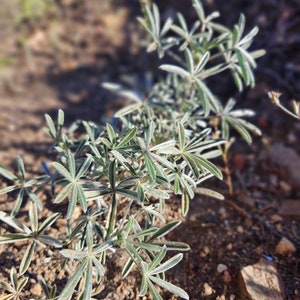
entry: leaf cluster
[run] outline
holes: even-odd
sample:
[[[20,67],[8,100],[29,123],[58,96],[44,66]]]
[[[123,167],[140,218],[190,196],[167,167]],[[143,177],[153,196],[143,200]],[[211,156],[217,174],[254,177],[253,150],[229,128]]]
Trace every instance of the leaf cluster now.
[[[181,212],[184,217],[188,214],[190,201],[199,193],[220,199],[224,197],[215,191],[199,186],[212,175],[222,180],[222,173],[212,160],[222,154],[222,146],[231,138],[230,127],[236,129],[247,142],[251,142],[251,132],[259,133],[259,129],[243,119],[254,114],[249,110],[233,109],[235,101],[230,98],[225,106],[210,90],[205,80],[226,70],[231,72],[238,89],[242,89],[243,85],[253,85],[255,60],[261,53],[248,51],[257,28],[244,35],[245,19],[242,15],[237,25],[231,30],[215,22],[218,12],[205,17],[201,2],[192,0],[198,19],[190,28],[183,15],[177,14],[177,23],[169,19],[161,26],[159,10],[155,4],[143,7],[144,17],[138,19],[151,38],[147,51],[157,51],[160,58],[168,55],[175,60],[175,64],[163,64],[160,68],[169,74],[153,86],[151,90],[143,99],[115,84],[107,83],[103,85],[114,92],[131,99],[135,102],[117,112],[113,121],[104,125],[86,121],[77,122],[66,131],[64,127],[64,112],[59,109],[56,121],[46,114],[47,130],[54,143],[53,149],[56,154],[56,160],[52,164],[42,163],[46,174],[33,179],[27,179],[22,158],[17,158],[18,175],[0,166],[0,174],[12,184],[0,190],[0,194],[11,193],[16,197],[11,213],[0,212],[0,220],[10,226],[16,232],[0,235],[0,243],[27,242],[27,248],[18,270],[20,276],[26,273],[32,261],[36,247],[42,244],[58,254],[62,268],[72,265],[75,269],[61,293],[56,296],[56,287],[49,287],[42,277],[38,278],[44,293],[42,299],[68,300],[76,294],[78,299],[93,299],[97,294],[97,287],[107,272],[106,261],[120,251],[127,253],[128,258],[122,270],[122,276],[126,277],[134,267],[141,273],[140,297],[150,293],[154,299],[163,299],[156,288],[159,286],[180,297],[188,299],[187,292],[165,280],[165,272],[179,263],[183,256],[182,252],[165,259],[168,251],[188,251],[190,246],[181,242],[169,241],[168,234],[180,224],[180,220],[165,221],[164,210],[175,195],[181,198]],[[40,222],[39,214],[44,208],[40,195],[46,189],[51,196],[51,201],[58,210],[61,203],[66,203],[68,208],[65,216],[57,212]],[[12,285],[2,282],[2,286],[14,296],[25,284],[18,284],[16,269],[11,274]],[[66,229],[58,236],[51,236],[52,225],[60,218],[66,218]],[[26,201],[30,201],[27,226],[17,219],[21,207]],[[73,136],[78,126],[84,127],[84,134]],[[74,212],[79,212],[78,218]]]

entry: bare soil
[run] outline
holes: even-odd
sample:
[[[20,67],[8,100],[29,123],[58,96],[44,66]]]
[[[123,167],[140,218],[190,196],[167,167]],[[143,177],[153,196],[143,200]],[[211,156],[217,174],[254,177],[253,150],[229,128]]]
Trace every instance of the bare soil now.
[[[282,92],[282,102],[288,107],[291,99],[299,99],[300,91],[300,1],[269,0],[255,1],[227,0],[203,1],[208,11],[220,10],[223,24],[233,26],[242,11],[247,16],[247,30],[256,25],[261,29],[253,47],[266,49],[267,53],[259,62],[256,72],[257,86],[237,95],[230,79],[224,76],[216,82],[211,82],[220,98],[226,100],[229,95],[237,98],[240,107],[250,107],[258,113],[252,121],[262,129],[263,136],[255,138],[251,147],[239,140],[232,149],[230,159],[235,194],[231,197],[224,183],[213,180],[206,184],[226,195],[226,200],[222,202],[198,196],[192,201],[189,215],[183,220],[180,213],[180,201],[176,199],[169,200],[166,219],[178,218],[184,222],[170,237],[175,240],[186,242],[191,248],[177,268],[167,274],[167,278],[187,291],[192,299],[246,299],[241,293],[239,272],[244,266],[255,263],[261,259],[271,261],[278,270],[283,288],[283,299],[300,300],[300,212],[286,206],[288,202],[300,206],[300,122],[294,121],[272,106],[267,97],[267,91],[274,90]],[[120,103],[100,87],[103,81],[119,82],[138,87],[146,72],[152,72],[157,66],[153,57],[148,58],[140,47],[141,30],[134,21],[139,9],[139,1],[82,1],[60,0],[60,10],[38,21],[27,20],[12,27],[10,18],[0,18],[0,164],[12,170],[16,169],[15,156],[22,155],[29,175],[41,174],[41,161],[51,161],[51,155],[48,150],[51,142],[43,130],[45,113],[55,116],[58,108],[64,109],[68,125],[77,119],[92,120],[98,122],[110,117]],[[120,273],[123,258],[121,254],[119,262],[109,262],[108,278],[99,287],[100,293],[97,299],[138,299],[139,280],[133,275],[122,281]],[[65,284],[66,272],[61,272],[56,263],[46,264],[42,260],[49,255],[50,249],[41,248],[28,273],[30,280],[26,287],[28,299],[34,295],[40,295],[41,291],[37,283],[36,274],[42,274],[49,284],[57,284],[59,291]],[[25,250],[24,244],[0,246],[0,279],[7,278],[12,266],[18,265]],[[172,14],[179,9],[194,19],[189,1],[170,1],[159,3],[166,15]],[[296,251],[282,255],[276,251],[276,246],[282,237],[289,239],[296,247]],[[9,210],[13,199],[3,196],[0,200],[0,210]],[[46,204],[43,218],[57,208]],[[224,272],[217,272],[220,263],[228,267]],[[21,217],[26,221],[27,205],[22,210]],[[63,224],[58,222],[53,234],[58,233]],[[0,223],[0,233],[6,232],[7,227]],[[165,292],[164,299],[177,299]],[[8,183],[0,177],[0,187]],[[43,200],[47,202],[47,194]]]

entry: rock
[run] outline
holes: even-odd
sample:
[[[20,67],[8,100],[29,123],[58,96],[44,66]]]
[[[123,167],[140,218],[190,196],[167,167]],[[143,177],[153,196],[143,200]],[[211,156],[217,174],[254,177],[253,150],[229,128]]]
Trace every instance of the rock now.
[[[240,272],[239,284],[240,286],[240,292],[239,299],[268,300],[284,300],[284,295],[281,282],[277,270],[273,264],[262,258],[258,263],[244,267]]]
[[[283,221],[283,218],[277,214],[275,214],[271,216],[271,218],[272,222],[277,223]]]
[[[289,199],[283,201],[279,210],[279,215],[284,216],[282,217],[287,217],[291,219],[300,219],[300,200],[289,200]]]
[[[201,294],[203,296],[209,296],[215,293],[215,291],[209,284],[205,282],[203,285],[203,290]]]
[[[282,237],[278,244],[277,243],[276,249],[276,253],[281,254],[279,255],[284,255],[288,254],[293,253],[296,251],[296,248],[292,242],[285,237]]]
[[[221,273],[228,269],[226,265],[222,264],[218,264],[217,269],[218,273]]]
[[[274,145],[269,145],[267,151],[263,154],[264,159],[270,159],[272,163],[278,165],[281,170],[281,176],[283,180],[290,184],[292,188],[296,189],[300,189],[300,155],[292,148],[287,147],[282,144],[272,144]]]
[[[31,289],[30,288],[30,293],[33,295],[38,296],[42,295],[42,289],[40,285],[41,284],[36,283],[34,284],[33,285]]]

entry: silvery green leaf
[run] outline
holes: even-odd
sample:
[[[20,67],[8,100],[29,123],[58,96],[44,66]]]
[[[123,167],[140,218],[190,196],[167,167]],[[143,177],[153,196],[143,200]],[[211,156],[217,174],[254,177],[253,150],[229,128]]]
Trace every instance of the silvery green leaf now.
[[[158,153],[165,153],[163,152],[165,148],[171,148],[175,146],[176,142],[175,140],[170,140],[165,142],[164,142],[154,146],[149,149],[149,151],[156,151],[157,149]]]
[[[147,278],[147,285],[149,290],[152,295],[153,299],[158,300],[163,300],[163,298],[162,298],[153,284],[150,280],[148,276]]]
[[[118,118],[122,117],[131,113],[135,111],[135,110],[139,110],[143,105],[143,102],[139,102],[137,103],[131,104],[126,106],[115,113],[115,117]]]
[[[64,187],[55,198],[53,202],[55,203],[59,203],[63,201],[69,194],[71,191],[73,187],[73,185],[74,184],[70,183]]]
[[[183,254],[181,253],[178,254],[169,259],[165,262],[157,267],[149,270],[149,275],[154,275],[165,272],[170,269],[174,267],[176,265],[182,260],[183,256]]]
[[[46,235],[39,235],[38,234],[37,239],[44,244],[54,247],[58,248],[62,247],[62,242],[59,240],[53,237]]]
[[[18,179],[18,177],[8,170],[1,166],[0,167],[0,174],[8,179],[13,181],[17,181]],[[0,194],[1,192],[3,190],[0,190]]]
[[[64,113],[62,109],[59,109],[58,112],[58,117],[57,119],[58,125],[62,127],[64,123]]]
[[[129,258],[123,268],[122,271],[121,276],[122,274],[122,278],[125,278],[129,273],[132,269],[134,265],[134,262],[132,258]]]
[[[93,248],[93,254],[96,255],[107,250],[107,249],[111,248],[114,243],[117,239],[117,237],[113,237],[103,243]]]
[[[93,255],[92,260],[94,265],[96,269],[99,276],[99,277],[103,277],[105,274],[105,269],[101,262],[95,257]]]
[[[220,150],[212,150],[214,151],[204,152],[206,153],[202,154],[202,157],[209,160],[220,156],[222,155],[222,151]],[[223,143],[219,143],[222,144],[226,143],[225,142],[224,140]]]
[[[135,245],[137,247],[145,249],[151,252],[157,252],[161,250],[161,246],[153,244],[142,242],[131,241],[130,243],[133,245]]]
[[[241,121],[233,118],[226,117],[226,119],[231,126],[235,128],[248,144],[251,144],[252,142],[252,138],[250,134],[246,128],[239,122]]]
[[[34,241],[32,241],[30,245],[27,248],[25,252],[20,265],[20,270],[19,268],[20,275],[23,275],[27,270],[32,260],[33,254],[36,248],[36,242]]]
[[[255,116],[255,112],[253,110],[249,109],[238,109],[240,110],[236,110],[230,111],[229,115],[236,118],[237,117],[250,117]]]
[[[70,277],[67,283],[67,284],[59,296],[58,300],[69,300],[71,295],[72,295],[78,283],[81,279],[87,262],[86,259],[81,262],[80,263],[74,274]]]
[[[167,160],[167,159],[153,153],[151,153],[150,156],[155,160],[159,162],[164,166],[171,170],[174,170],[175,165]],[[172,148],[165,148],[163,151],[164,154],[168,154],[166,153],[172,154],[174,155],[179,154],[179,150],[175,148],[174,147],[172,151]],[[158,169],[158,165],[156,165],[156,169]]]
[[[181,204],[182,216],[185,217],[188,213],[189,210],[190,196],[187,192],[183,192],[181,198]]]
[[[70,173],[62,164],[55,162],[52,163],[52,164],[55,169],[65,178],[69,181],[72,181],[73,179],[72,175]]]
[[[192,0],[193,6],[201,22],[204,23],[205,21],[205,15],[201,1],[197,0]]]
[[[236,86],[240,92],[243,90],[243,84],[241,78],[237,69],[238,68],[235,68],[231,69],[231,74],[233,78],[234,82]]]
[[[266,53],[267,52],[263,49],[259,49],[261,50],[258,50],[250,52],[250,54],[254,59],[264,56]]]
[[[32,201],[30,204],[29,213],[29,217],[32,231],[35,232],[37,232],[38,228],[38,214],[36,204],[35,205]]]
[[[163,246],[151,262],[148,266],[147,269],[147,274],[152,274],[152,270],[154,270],[161,262],[165,257],[167,252],[167,249],[165,245],[163,245]]]
[[[19,211],[23,202],[24,194],[24,189],[20,189],[20,190],[15,201],[13,208],[11,212],[11,217],[15,217],[16,215]]]
[[[189,251],[190,249],[189,245],[185,243],[181,242],[173,241],[167,241],[163,242],[156,242],[152,244],[160,245],[161,247],[165,246],[168,251]]]
[[[158,238],[160,238],[164,236],[175,229],[175,228],[181,224],[181,221],[177,220],[175,221],[173,221],[167,224],[162,227],[156,232],[153,235],[148,241],[149,242],[154,240]]]
[[[50,297],[52,296],[50,295],[48,286],[44,278],[39,274],[38,273],[37,279],[38,277],[38,282],[41,287],[43,292],[46,297],[46,299],[51,299]]]
[[[244,14],[241,14],[238,22],[238,39],[239,41],[244,31],[245,27],[245,18]]]
[[[194,59],[191,52],[188,48],[185,48],[184,52],[185,56],[186,63],[187,65],[187,69],[190,74],[193,74],[194,72]]]
[[[36,204],[37,208],[41,211],[43,208],[43,206],[41,202],[34,192],[28,191],[27,192],[29,197],[32,202]]]
[[[245,50],[243,48],[239,47],[239,49],[241,53],[248,62],[249,64],[252,68],[256,68],[256,66],[257,66],[255,61],[253,57],[252,57],[250,53],[249,53]]]
[[[149,206],[145,208],[145,211],[150,214],[158,218],[161,222],[165,223],[165,220],[162,214],[154,208],[150,206],[149,208]]]
[[[142,278],[141,285],[139,291],[139,295],[140,297],[144,297],[146,294],[148,290],[147,281],[146,277],[144,275]]]
[[[130,189],[125,189],[127,188],[121,189],[122,188],[117,188],[116,191],[117,193],[122,195],[131,199],[138,200],[139,200],[138,198],[138,194],[137,192]]]
[[[240,40],[238,44],[239,46],[243,46],[244,49],[247,49],[247,47],[245,47],[245,43],[246,44],[252,41],[255,35],[257,35],[257,34],[259,30],[257,26],[255,26],[247,35]]]
[[[159,67],[159,68],[170,73],[176,74],[184,78],[190,78],[191,76],[191,74],[189,72],[182,68],[174,65],[164,64]]]
[[[156,232],[157,232],[158,228],[149,228],[132,235],[130,235],[130,238],[139,238],[147,236],[152,234]]]
[[[84,291],[82,300],[91,300],[92,290],[93,277],[92,266],[92,259],[90,258],[87,259],[87,264],[85,274]]]
[[[204,157],[197,156],[193,156],[193,159],[196,161],[197,165],[201,166],[202,167],[210,172],[218,178],[221,179],[223,178],[222,172],[212,163],[208,160],[203,158]]]
[[[14,293],[15,291],[15,289],[9,284],[3,280],[1,280],[0,283],[0,288],[11,293]],[[8,300],[13,299],[14,295],[8,295],[5,297],[1,298],[1,300]]]
[[[57,134],[55,126],[53,121],[51,117],[47,114],[45,114],[46,123],[47,123],[49,131],[50,136],[54,139],[55,139]]]
[[[87,253],[82,251],[70,249],[64,249],[58,252],[60,253],[60,254],[69,259],[82,259],[87,256]]]
[[[17,230],[21,231],[27,234],[31,234],[32,231],[25,225],[23,223],[11,216],[2,211],[0,211],[0,220],[5,223],[14,228]]]
[[[67,157],[68,163],[68,172],[70,175],[72,179],[72,180],[69,181],[72,181],[74,179],[76,175],[76,166],[74,154],[69,150],[68,149],[67,155],[68,153]]]
[[[18,283],[17,290],[20,291],[25,287],[29,279],[29,277],[24,277],[20,278],[20,279]]]
[[[25,178],[25,170],[23,161],[21,157],[19,156],[17,156],[17,164],[18,170],[22,179],[24,180]]]
[[[238,59],[240,68],[241,68],[242,76],[243,79],[246,85],[250,85],[251,81],[250,80],[250,76],[249,74],[251,71],[248,61],[245,58],[239,48],[236,48],[235,51],[236,54]]]
[[[83,189],[80,184],[76,184],[73,188],[77,190],[77,198],[79,202],[84,213],[87,211],[87,200],[85,196],[85,192],[84,194]]]
[[[180,121],[178,124],[178,138],[179,146],[179,150],[182,151],[184,150],[185,142],[185,130],[183,125]]]
[[[137,132],[137,128],[135,127],[133,128],[125,135],[119,143],[118,146],[118,148],[120,148],[128,144],[135,136]]]
[[[145,154],[144,156],[146,168],[147,168],[149,175],[152,180],[155,180],[156,176],[156,169],[154,164],[148,154]]]
[[[197,65],[195,69],[195,73],[198,74],[200,73],[208,62],[210,57],[210,52],[205,52],[202,57],[198,64]]]
[[[195,191],[198,194],[206,195],[207,196],[212,197],[219,200],[223,200],[225,199],[223,195],[213,190],[206,188],[196,188]]]
[[[171,24],[173,25],[169,28],[172,30],[180,36],[185,37],[187,36],[187,34],[183,29],[178,26],[174,24]]]
[[[163,36],[167,33],[172,25],[173,21],[171,18],[168,18],[165,23],[161,31],[160,35]]]
[[[92,162],[92,156],[90,155],[88,155],[86,159],[83,162],[78,171],[76,175],[76,179],[79,179],[86,173],[90,166]]]
[[[166,289],[170,292],[184,299],[189,299],[189,295],[182,289],[168,282],[163,280],[158,277],[157,277],[150,275],[149,278],[152,281],[162,287]]]
[[[55,213],[51,215],[45,220],[43,222],[40,226],[38,232],[39,233],[43,233],[43,231],[50,227],[59,217],[62,214],[58,213]]]
[[[0,195],[3,194],[5,194],[20,188],[20,186],[18,185],[14,185],[12,186],[8,186],[0,190]]]
[[[0,244],[9,243],[15,243],[15,242],[28,240],[30,238],[28,234],[20,233],[14,233],[12,234],[8,234],[0,235]]]

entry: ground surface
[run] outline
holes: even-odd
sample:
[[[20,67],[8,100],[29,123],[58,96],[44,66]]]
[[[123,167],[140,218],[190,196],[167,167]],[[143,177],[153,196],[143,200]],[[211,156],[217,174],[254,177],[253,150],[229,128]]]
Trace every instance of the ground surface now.
[[[230,158],[235,189],[235,197],[227,196],[226,201],[221,203],[214,200],[198,197],[191,203],[191,212],[181,226],[173,234],[172,238],[189,244],[191,248],[178,267],[167,275],[170,280],[185,289],[192,299],[241,299],[238,273],[242,267],[256,262],[262,258],[273,262],[280,275],[285,299],[300,299],[300,213],[291,208],[291,204],[299,207],[300,197],[300,123],[295,122],[270,105],[266,92],[274,89],[283,93],[282,101],[288,106],[291,99],[300,97],[300,1],[265,0],[261,1],[211,0],[204,2],[208,11],[220,10],[224,24],[229,26],[237,21],[241,11],[247,16],[247,29],[257,25],[261,28],[255,47],[267,49],[267,55],[260,59],[256,74],[258,83],[254,89],[245,91],[242,95],[232,94],[233,87],[224,76],[224,84],[218,83],[216,92],[225,99],[230,95],[239,99],[240,106],[253,108],[258,113],[253,122],[262,128],[263,136],[255,139],[251,147],[239,142],[232,150]],[[9,13],[0,18],[0,164],[14,170],[16,155],[22,155],[29,174],[41,173],[41,160],[51,160],[48,149],[51,144],[43,130],[45,113],[55,116],[58,108],[64,108],[68,124],[77,119],[99,120],[111,114],[111,97],[100,88],[103,81],[134,82],[153,67],[139,47],[139,37],[135,17],[139,7],[137,1],[114,1],[84,1],[60,0],[61,8],[41,21],[25,22],[12,26]],[[138,299],[138,293],[133,276],[121,282],[119,273],[120,265],[109,266],[117,271],[106,280],[110,283],[100,294],[99,299]],[[6,277],[11,266],[22,257],[22,245],[12,247],[0,246],[0,278]],[[63,274],[48,273],[49,265],[41,265],[38,260],[30,270],[30,274],[41,273],[49,282],[64,286]],[[189,15],[189,1],[165,1],[161,5],[166,13],[171,14],[179,8]],[[298,250],[282,256],[276,250],[276,245],[282,237],[288,238]],[[169,217],[180,218],[179,201],[175,199],[170,202]],[[28,288],[30,294],[38,295],[40,291],[36,283],[36,279],[32,274]],[[226,186],[219,182],[209,182],[213,187],[226,195]],[[0,210],[7,210],[11,203],[5,197],[0,200]],[[220,264],[226,265],[227,270],[221,273],[217,271]],[[13,12],[12,1],[2,2]],[[46,254],[44,249],[39,249],[40,262]],[[165,294],[164,299],[171,299],[171,295]],[[1,186],[6,183],[0,179]],[[47,214],[49,207],[42,213]]]

